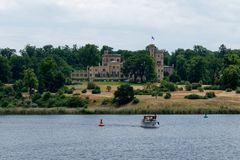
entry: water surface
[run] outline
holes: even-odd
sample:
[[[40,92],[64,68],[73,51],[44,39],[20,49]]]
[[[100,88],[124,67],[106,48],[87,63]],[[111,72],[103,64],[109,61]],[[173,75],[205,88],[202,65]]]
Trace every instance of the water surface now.
[[[74,159],[93,160],[125,160],[171,159],[185,160],[188,159],[211,160],[218,159],[216,160],[240,159],[240,116],[236,115],[210,115],[208,119],[204,119],[202,115],[167,115],[159,116],[160,127],[156,129],[146,129],[139,127],[142,115],[59,115],[57,116],[0,116],[0,160],[70,160]],[[101,128],[96,125],[102,117],[106,126]]]

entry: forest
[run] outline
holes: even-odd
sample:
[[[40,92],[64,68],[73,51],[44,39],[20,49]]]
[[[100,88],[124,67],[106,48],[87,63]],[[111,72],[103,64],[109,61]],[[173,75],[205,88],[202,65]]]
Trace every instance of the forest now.
[[[40,92],[46,91],[55,92],[64,85],[71,83],[70,74],[72,70],[76,69],[83,70],[90,66],[98,65],[101,61],[101,57],[105,50],[108,50],[110,54],[113,53],[121,54],[123,62],[123,73],[127,76],[130,74],[135,77],[140,76],[146,76],[146,81],[155,82],[154,67],[153,68],[154,63],[147,51],[143,50],[136,51],[122,50],[114,51],[112,47],[104,46],[101,49],[97,46],[93,44],[87,44],[79,48],[76,44],[71,47],[67,46],[54,47],[51,45],[46,45],[41,48],[38,48],[34,46],[28,45],[23,49],[18,52],[14,49],[8,48],[4,48],[0,49],[0,81],[3,83],[8,83],[12,84],[24,80],[24,74],[27,71],[31,71],[37,82],[37,86],[32,86]],[[191,49],[182,49],[180,48],[171,53],[165,50],[164,51],[164,65],[174,65],[174,73],[170,75],[165,74],[165,80],[173,82],[184,82],[208,84],[221,86],[223,88],[230,88],[235,89],[240,83],[240,49],[230,49],[223,45],[220,46],[218,51],[212,51],[202,46],[196,45]]]

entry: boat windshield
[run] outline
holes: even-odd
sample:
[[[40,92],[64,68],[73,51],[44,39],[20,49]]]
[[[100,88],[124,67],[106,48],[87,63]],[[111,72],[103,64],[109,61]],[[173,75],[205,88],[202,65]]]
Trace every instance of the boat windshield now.
[[[153,120],[156,120],[156,116],[144,116],[144,120],[151,120],[149,121]]]

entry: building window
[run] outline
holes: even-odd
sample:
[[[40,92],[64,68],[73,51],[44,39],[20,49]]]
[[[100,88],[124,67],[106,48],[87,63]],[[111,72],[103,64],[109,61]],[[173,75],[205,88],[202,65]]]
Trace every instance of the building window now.
[[[104,72],[107,70],[103,69]]]

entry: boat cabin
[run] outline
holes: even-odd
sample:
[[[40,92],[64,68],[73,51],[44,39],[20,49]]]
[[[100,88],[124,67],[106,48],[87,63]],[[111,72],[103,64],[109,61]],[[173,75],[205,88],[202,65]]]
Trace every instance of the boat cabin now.
[[[145,118],[142,120],[147,121],[151,121],[156,120],[157,116],[156,115],[152,116],[153,115],[148,115],[143,117]]]

